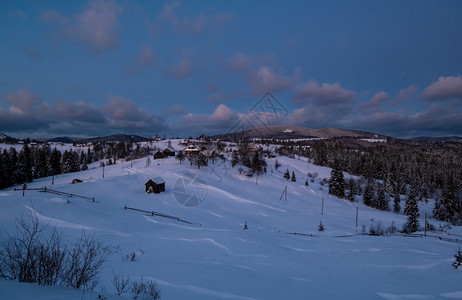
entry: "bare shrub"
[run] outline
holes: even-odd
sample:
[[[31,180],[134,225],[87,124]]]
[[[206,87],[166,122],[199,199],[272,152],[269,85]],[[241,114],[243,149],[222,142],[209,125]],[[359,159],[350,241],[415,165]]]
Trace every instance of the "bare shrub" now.
[[[95,288],[99,281],[98,275],[109,253],[109,249],[103,246],[99,241],[95,240],[93,236],[89,237],[83,232],[79,241],[75,243],[69,252],[66,263],[66,270],[64,276],[64,284],[78,289],[82,287],[86,289],[92,290]]]
[[[132,282],[132,287],[131,285],[130,293],[133,299],[135,300],[139,299],[148,300],[155,300],[160,299],[160,291],[155,281],[150,281],[143,282],[142,276],[139,282]]]
[[[4,278],[17,280],[21,282],[33,283],[37,283],[41,285],[56,285],[61,275],[64,258],[67,252],[67,248],[61,245],[61,237],[54,228],[48,239],[44,237],[44,231],[46,227],[40,227],[38,219],[36,215],[32,213],[26,217],[22,217],[16,221],[17,232],[13,235],[8,235],[8,239],[0,244],[0,276]]]
[[[113,273],[113,277],[112,282],[117,292],[118,297],[124,293],[128,292],[129,288],[130,280],[129,276],[128,276],[125,278],[123,274],[117,274]]]

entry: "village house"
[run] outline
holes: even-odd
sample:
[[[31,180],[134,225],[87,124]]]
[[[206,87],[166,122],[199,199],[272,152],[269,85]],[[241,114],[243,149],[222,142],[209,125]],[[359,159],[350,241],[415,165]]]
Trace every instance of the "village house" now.
[[[161,176],[150,179],[145,183],[146,193],[158,193],[165,192],[165,181]]]
[[[157,151],[154,155],[154,159],[161,159],[166,157],[166,156],[163,152],[159,151]]]
[[[163,151],[163,154],[166,156],[175,156],[175,149],[171,147],[167,147],[169,148],[165,148]]]
[[[199,154],[200,152],[200,150],[198,148],[193,145],[189,145],[188,147],[184,148],[183,152],[187,155],[190,154]]]

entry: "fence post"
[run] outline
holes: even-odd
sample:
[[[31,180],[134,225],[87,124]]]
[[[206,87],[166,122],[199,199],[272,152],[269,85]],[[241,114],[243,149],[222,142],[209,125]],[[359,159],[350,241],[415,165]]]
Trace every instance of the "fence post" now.
[[[427,213],[425,213],[425,219],[424,232],[424,236],[426,236],[427,226]]]
[[[356,207],[356,229],[358,225],[358,207]]]
[[[323,216],[324,204],[324,198],[323,196],[322,201],[321,213]]]
[[[95,202],[95,198],[93,196],[92,201],[93,202]]]
[[[125,204],[124,206],[124,210],[126,210],[127,209]]]

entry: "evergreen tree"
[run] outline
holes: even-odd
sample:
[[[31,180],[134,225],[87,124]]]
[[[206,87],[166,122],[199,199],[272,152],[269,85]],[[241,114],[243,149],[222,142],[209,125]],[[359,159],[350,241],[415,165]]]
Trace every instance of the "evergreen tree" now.
[[[34,176],[35,178],[39,178],[46,177],[48,174],[48,162],[46,152],[44,149],[40,149],[39,152],[39,156],[38,161],[35,168],[34,172]]]
[[[373,190],[371,184],[370,185],[369,182],[364,191],[363,200],[364,204],[367,206],[371,206],[371,205],[373,201]]]
[[[294,171],[292,173],[291,180],[292,182],[296,182],[296,177]]]
[[[306,178],[305,185],[305,186],[309,186],[308,180]]]
[[[408,216],[412,214],[414,209],[415,209],[415,206],[417,206],[417,202],[416,197],[417,197],[417,193],[414,187],[413,188],[412,184],[408,192],[408,196],[405,203],[404,214]]]
[[[338,197],[344,197],[345,195],[345,191],[344,193],[345,187],[344,176],[342,171],[338,168],[338,163],[336,163],[336,166],[332,169],[331,174],[331,176],[329,180],[329,193],[334,195]]]
[[[61,173],[61,159],[62,157],[61,152],[54,148],[51,153],[51,155],[49,161],[49,174],[52,175],[57,175]]]
[[[386,196],[384,187],[380,185],[377,197],[377,209],[381,210],[388,211],[389,207],[388,205],[388,201]]]
[[[454,183],[454,179],[450,178],[445,186],[442,191],[441,195],[441,199],[439,203],[440,207],[438,216],[439,220],[451,222],[455,224],[459,222],[461,217],[459,203],[459,199],[457,193],[457,188]]]
[[[400,201],[401,201],[399,192],[396,190],[394,197],[394,201],[393,210],[395,213],[399,214],[401,209]]]
[[[410,193],[406,201],[405,208],[405,213],[408,217],[408,219],[405,225],[404,226],[404,231],[409,233],[414,232],[419,230],[419,223],[418,219],[419,215],[419,210],[417,201],[415,195]]]
[[[253,159],[252,164],[252,170],[258,174],[262,173],[263,169],[266,165],[266,163],[264,159],[261,156],[259,152],[256,152]]]
[[[24,143],[23,147],[19,154],[18,160],[18,164],[17,168],[19,180],[21,182],[31,182],[33,178],[32,161],[31,151],[27,143]]]
[[[460,248],[460,245],[459,248],[457,252],[454,256],[455,260],[452,264],[452,266],[455,268],[453,269],[457,269],[462,266],[462,252]]]
[[[290,178],[290,173],[288,169],[286,169],[286,171],[283,177],[287,180],[291,179]]]

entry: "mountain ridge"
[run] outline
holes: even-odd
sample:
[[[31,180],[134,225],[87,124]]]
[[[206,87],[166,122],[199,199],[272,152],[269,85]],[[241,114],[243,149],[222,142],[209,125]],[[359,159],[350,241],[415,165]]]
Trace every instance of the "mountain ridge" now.
[[[312,138],[323,138],[346,137],[379,138],[384,139],[389,137],[387,136],[371,132],[357,130],[353,130],[330,127],[327,127],[316,129],[298,126],[288,126],[277,125],[273,126],[265,126],[257,127],[245,130],[237,131],[211,136],[213,138],[223,139],[244,138],[280,139],[289,139]]]

